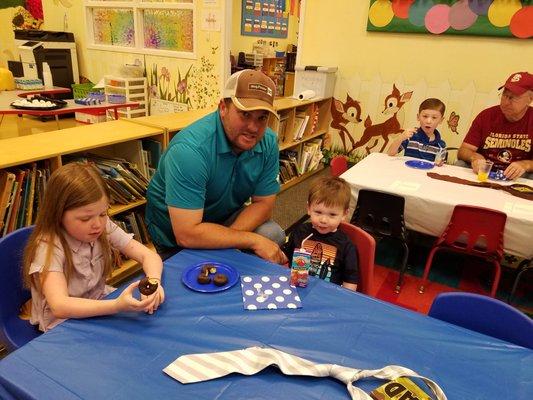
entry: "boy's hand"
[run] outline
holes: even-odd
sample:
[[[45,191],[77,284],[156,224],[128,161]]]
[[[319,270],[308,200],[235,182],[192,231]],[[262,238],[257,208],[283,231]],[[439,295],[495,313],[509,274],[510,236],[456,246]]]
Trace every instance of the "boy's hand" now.
[[[414,134],[414,133],[419,129],[415,127],[415,128],[406,129],[402,134],[403,141],[404,140],[409,140]]]

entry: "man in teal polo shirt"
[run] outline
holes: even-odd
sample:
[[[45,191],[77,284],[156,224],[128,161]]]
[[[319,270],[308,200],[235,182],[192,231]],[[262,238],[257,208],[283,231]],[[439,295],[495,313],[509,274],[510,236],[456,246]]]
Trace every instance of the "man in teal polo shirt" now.
[[[157,170],[148,187],[146,217],[148,229],[160,255],[165,258],[184,248],[236,248],[250,250],[264,259],[278,263],[286,263],[286,258],[279,246],[285,241],[284,231],[271,218],[276,196],[278,192],[279,152],[276,135],[267,125],[269,113],[276,115],[273,105],[275,86],[271,79],[259,71],[243,70],[232,75],[229,79],[217,111],[197,121],[181,131],[173,138],[161,159]],[[244,205],[250,198],[252,203]]]

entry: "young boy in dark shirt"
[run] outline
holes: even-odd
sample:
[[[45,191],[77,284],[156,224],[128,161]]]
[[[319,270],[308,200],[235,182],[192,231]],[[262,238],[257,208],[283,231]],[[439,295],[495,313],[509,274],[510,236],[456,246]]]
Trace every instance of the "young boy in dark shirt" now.
[[[311,223],[305,223],[295,228],[291,234],[288,241],[282,248],[291,265],[294,250],[300,248],[303,240],[311,234],[310,238],[305,241],[304,247],[311,255],[311,262],[310,275],[316,275],[321,278],[355,291],[357,289],[358,277],[357,252],[355,247],[347,235],[338,228],[341,222],[347,215],[351,194],[350,187],[344,179],[336,177],[323,177],[313,182],[308,197],[307,210]]]

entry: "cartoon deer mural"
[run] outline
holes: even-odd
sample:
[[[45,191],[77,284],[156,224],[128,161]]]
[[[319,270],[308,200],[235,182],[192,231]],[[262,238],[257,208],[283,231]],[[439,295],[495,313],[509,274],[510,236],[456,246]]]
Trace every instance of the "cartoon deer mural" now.
[[[393,85],[392,93],[386,97],[384,103],[385,107],[382,113],[385,114],[392,114],[392,116],[385,121],[379,124],[373,125],[370,116],[367,116],[364,123],[365,128],[363,132],[362,136],[358,142],[354,144],[352,151],[360,147],[364,146],[367,154],[369,154],[371,149],[376,146],[380,136],[384,139],[384,143],[380,150],[381,153],[389,142],[389,135],[403,132],[403,131],[397,118],[397,113],[401,108],[411,97],[413,92],[412,91],[401,94],[394,84]],[[375,143],[371,146],[365,146],[368,143],[375,138]]]
[[[348,138],[352,145],[352,150],[355,145],[354,139],[348,130],[346,125],[351,122],[354,123],[361,123],[361,107],[358,101],[354,100],[347,94],[346,102],[342,103],[340,100],[334,98],[331,105],[331,115],[332,117],[331,128],[337,129],[343,145],[344,151],[348,152],[346,145],[346,138]]]

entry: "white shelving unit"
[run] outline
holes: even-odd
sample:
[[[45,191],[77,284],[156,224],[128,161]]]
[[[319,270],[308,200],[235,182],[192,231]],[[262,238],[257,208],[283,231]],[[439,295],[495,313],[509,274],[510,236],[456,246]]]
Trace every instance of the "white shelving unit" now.
[[[124,118],[133,118],[147,116],[148,114],[148,102],[147,79],[143,77],[139,78],[126,78],[110,76],[105,76],[104,82],[105,86],[106,101],[109,101],[108,95],[113,94],[124,95],[126,101],[135,102],[139,102],[139,107],[135,108],[127,107],[118,109],[118,116]],[[108,110],[107,115],[107,119],[110,120],[114,119],[114,113],[112,110]]]

